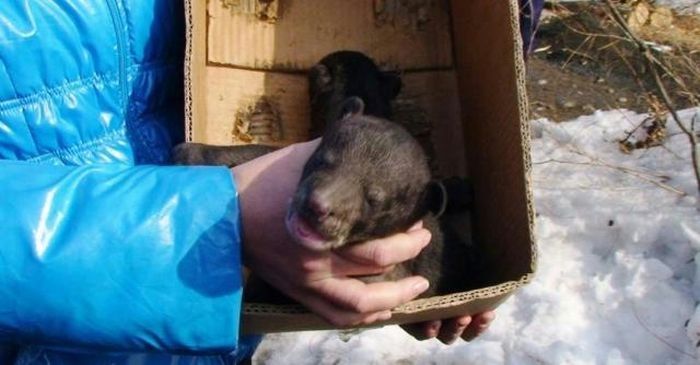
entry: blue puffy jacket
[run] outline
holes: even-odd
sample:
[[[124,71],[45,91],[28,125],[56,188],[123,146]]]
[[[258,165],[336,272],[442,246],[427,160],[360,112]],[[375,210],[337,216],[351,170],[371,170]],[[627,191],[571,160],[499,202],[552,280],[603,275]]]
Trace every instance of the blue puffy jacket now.
[[[13,0],[0,2],[0,345],[0,364],[201,364],[230,362],[232,358],[153,355],[90,355],[85,352],[117,352],[228,353],[237,350],[241,296],[241,275],[238,201],[229,169],[156,166],[166,161],[171,144],[182,139],[183,111],[183,70],[184,26],[182,0]]]

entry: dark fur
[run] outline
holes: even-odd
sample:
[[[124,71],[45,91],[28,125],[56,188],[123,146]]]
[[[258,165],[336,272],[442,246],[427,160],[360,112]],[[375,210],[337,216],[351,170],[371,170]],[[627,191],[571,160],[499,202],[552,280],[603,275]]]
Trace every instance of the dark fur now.
[[[291,208],[327,238],[345,238],[332,248],[384,236],[405,230],[427,213],[427,200],[430,175],[426,159],[419,145],[401,126],[383,119],[365,115],[359,97],[346,100],[346,109],[355,111],[347,114],[344,118],[329,124],[319,147],[311,156],[304,168],[297,192]],[[311,202],[314,198],[331,208],[323,218],[318,215]]]
[[[431,287],[422,297],[465,289],[465,279],[469,274],[463,259],[467,256],[467,248],[462,241],[446,244],[439,224],[429,210],[439,204],[442,194],[436,194],[424,152],[414,138],[401,126],[388,120],[391,114],[391,101],[400,92],[401,82],[397,75],[380,71],[371,59],[358,52],[342,51],[327,56],[310,71],[309,80],[312,111],[312,134],[323,131],[322,143],[306,163],[291,209],[291,214],[295,214],[324,237],[330,240],[337,239],[328,249],[405,231],[421,218],[433,237],[429,246],[413,261],[398,265],[390,274],[361,278],[366,281],[396,279],[412,275],[422,275],[431,282]],[[176,148],[175,162],[189,164],[222,164],[231,166],[264,153],[266,149],[239,146],[230,148],[194,145]],[[267,301],[272,300],[258,291],[254,296]],[[318,204],[328,208],[319,213]]]
[[[277,149],[271,146],[259,145],[223,146],[218,146],[195,143],[183,143],[176,146],[172,149],[171,159],[173,163],[181,165],[224,165],[229,167],[233,167],[261,156]]]
[[[373,61],[362,53],[353,51],[337,51],[325,57],[309,71],[309,89],[311,109],[311,127],[310,134],[312,138],[320,137],[325,131],[327,123],[338,120],[344,116],[343,104],[349,97],[359,97],[365,105],[364,114],[386,119],[392,119],[391,101],[399,94],[402,87],[401,80],[396,72],[381,71]]]

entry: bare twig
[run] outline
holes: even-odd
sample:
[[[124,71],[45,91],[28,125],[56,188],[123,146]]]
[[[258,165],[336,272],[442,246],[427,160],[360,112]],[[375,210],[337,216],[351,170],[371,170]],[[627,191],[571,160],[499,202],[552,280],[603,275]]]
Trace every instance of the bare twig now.
[[[695,78],[700,79],[700,69],[698,66],[689,56],[697,52],[698,51],[686,52],[683,49],[679,50],[680,57],[685,63],[685,65],[687,69]]]
[[[637,130],[639,130],[642,126],[651,121],[655,118],[651,116],[646,118],[645,118],[638,124],[626,134],[625,138],[622,139],[621,142],[625,142],[629,140],[634,134]]]
[[[561,68],[562,70],[566,68],[571,60],[574,56],[575,55],[584,56],[589,59],[593,61],[593,58],[587,55],[581,54],[580,50],[584,45],[592,39],[591,36],[587,36],[579,45],[575,50],[569,49],[570,48],[565,48],[564,50],[569,52],[570,54],[566,61],[564,63]]]
[[[621,29],[626,36],[636,44],[640,53],[646,61],[652,74],[656,88],[660,95],[662,100],[675,122],[687,137],[691,146],[691,157],[697,184],[698,191],[700,194],[700,147],[697,135],[684,124],[681,120],[664,84],[663,83],[658,68],[660,68],[665,71],[667,75],[672,75],[658,59],[653,54],[648,44],[637,37],[629,28],[626,22],[617,8],[610,0],[603,0],[609,9],[612,18]],[[674,80],[682,86],[684,86],[683,81]],[[678,77],[672,76],[674,79]]]
[[[615,44],[612,48],[620,58],[628,69],[629,70],[638,86],[645,92],[647,92],[643,82],[641,78],[633,66],[616,45]]]
[[[639,178],[645,181],[650,182],[669,191],[676,193],[682,196],[686,196],[688,194],[663,182],[652,179],[650,177],[654,177],[666,180],[670,178],[664,175],[654,174],[618,165],[614,165],[599,158],[588,154],[578,149],[572,148],[570,146],[570,151],[581,156],[588,158],[592,164],[606,167],[626,173]]]
[[[689,353],[675,346],[665,339],[650,329],[648,325],[641,319],[639,315],[635,304],[632,302],[631,304],[634,316],[638,322],[646,332],[653,336],[656,339],[678,353],[697,360],[697,356],[691,353]]]
[[[589,60],[595,62],[596,60],[595,58],[577,49],[576,50],[565,47],[562,50],[571,54],[564,65],[561,67],[563,68],[567,67],[566,66],[570,61],[573,56],[577,56],[588,59]]]
[[[612,41],[605,45],[600,47],[597,49],[599,52],[604,50],[610,47],[615,46],[621,42],[618,40],[612,40]]]
[[[624,37],[621,37],[613,34],[599,33],[595,33],[579,29],[572,26],[566,22],[561,23],[568,29],[573,32],[583,36],[589,37],[600,38],[606,38],[619,41],[630,42],[630,40]]]
[[[600,159],[572,149],[572,152],[587,157],[590,161],[570,161],[554,159],[550,159],[543,161],[533,162],[533,165],[539,165],[549,163],[556,163],[576,165],[610,168],[626,174],[630,175],[657,186],[665,190],[681,196],[686,196],[686,193],[670,185],[655,179],[660,179],[667,180],[668,176],[658,174],[654,174],[622,166],[611,164]]]

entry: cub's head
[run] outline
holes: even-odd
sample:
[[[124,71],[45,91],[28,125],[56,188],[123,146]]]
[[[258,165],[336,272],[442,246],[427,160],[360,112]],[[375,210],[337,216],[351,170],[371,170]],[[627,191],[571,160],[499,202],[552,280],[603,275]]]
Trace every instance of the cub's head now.
[[[364,105],[360,98],[354,97],[343,102],[344,116],[327,127],[320,145],[305,165],[301,180],[287,215],[287,228],[296,241],[313,250],[324,250],[404,231],[426,214],[432,203],[430,172],[423,150],[410,134],[396,123],[363,114]]]
[[[363,114],[389,119],[391,118],[391,103],[398,95],[402,87],[402,83],[398,73],[390,71],[382,71],[371,58],[359,52],[346,50],[332,53],[320,60],[309,72],[309,89],[311,109],[311,133],[313,138],[325,133],[326,124],[342,117],[342,111],[343,101],[350,97],[356,96],[363,100],[365,105]]]

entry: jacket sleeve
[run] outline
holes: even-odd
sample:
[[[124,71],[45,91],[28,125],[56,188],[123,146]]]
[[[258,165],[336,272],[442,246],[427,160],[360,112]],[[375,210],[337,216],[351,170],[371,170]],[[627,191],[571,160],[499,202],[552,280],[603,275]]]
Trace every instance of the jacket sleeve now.
[[[233,350],[237,344],[241,298],[240,217],[235,187],[230,171],[222,167],[175,167],[100,165],[77,167],[35,165],[23,162],[0,161],[0,342],[34,343],[56,348],[125,351],[156,350],[184,352],[217,352]]]

